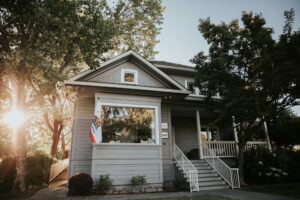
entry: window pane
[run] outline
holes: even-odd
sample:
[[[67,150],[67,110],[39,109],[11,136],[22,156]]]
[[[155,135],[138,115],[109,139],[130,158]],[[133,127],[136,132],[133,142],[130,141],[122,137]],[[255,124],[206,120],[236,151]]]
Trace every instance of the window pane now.
[[[134,82],[134,73],[126,72],[124,74],[124,81],[127,82]]]
[[[139,108],[129,107],[107,106],[102,106],[102,117],[101,115],[102,123],[102,134],[104,143],[155,143],[155,108]]]
[[[194,93],[194,83],[192,82],[188,82],[188,90]]]

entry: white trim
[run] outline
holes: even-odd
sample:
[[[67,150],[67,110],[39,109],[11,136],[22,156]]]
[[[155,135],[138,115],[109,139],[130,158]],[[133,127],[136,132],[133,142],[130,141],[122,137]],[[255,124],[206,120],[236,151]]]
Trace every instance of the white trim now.
[[[130,50],[105,62],[101,64],[101,67],[96,69],[97,70],[101,68],[127,56],[132,55],[141,61],[149,67],[158,73],[163,77],[173,84],[181,90],[186,92],[187,90],[181,85],[170,77],[148,61],[136,53],[132,50]],[[77,75],[66,82],[68,83],[73,82],[77,82],[76,79],[78,79],[86,75],[91,72],[93,72],[93,70],[87,70],[82,73]]]
[[[159,137],[160,130],[159,121],[158,111],[158,106],[144,105],[129,104],[119,103],[111,103],[101,102],[101,99],[98,100],[98,98],[96,94],[95,96],[95,102],[98,101],[100,102],[101,110],[102,108],[102,106],[115,106],[126,107],[143,108],[151,108],[155,110],[155,142],[154,144],[148,143],[151,145],[155,145],[153,144],[159,145],[160,138]],[[135,144],[140,145],[138,144],[145,145],[149,145],[146,143],[119,143],[122,144]],[[118,145],[118,143],[104,143],[107,144],[113,144]],[[105,144],[103,143],[98,143],[101,144]]]
[[[65,82],[66,85],[83,86],[103,87],[110,88],[130,89],[137,90],[153,91],[160,92],[165,92],[183,94],[190,94],[191,92],[187,90],[179,90],[175,89],[161,88],[149,87],[133,85],[118,84],[104,83],[89,82],[79,81],[69,81]]]
[[[133,84],[137,85],[138,83],[138,72],[137,70],[127,69],[121,69],[121,83],[129,84]],[[125,73],[133,73],[134,75],[134,81],[132,82],[125,81]]]

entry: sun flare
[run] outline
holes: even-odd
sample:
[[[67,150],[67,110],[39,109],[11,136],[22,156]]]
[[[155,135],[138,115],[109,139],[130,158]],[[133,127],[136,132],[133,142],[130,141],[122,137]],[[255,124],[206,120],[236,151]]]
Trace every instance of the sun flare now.
[[[6,123],[11,127],[16,128],[20,126],[24,123],[25,119],[25,117],[24,113],[16,109],[14,109],[10,111],[4,115],[3,120]]]

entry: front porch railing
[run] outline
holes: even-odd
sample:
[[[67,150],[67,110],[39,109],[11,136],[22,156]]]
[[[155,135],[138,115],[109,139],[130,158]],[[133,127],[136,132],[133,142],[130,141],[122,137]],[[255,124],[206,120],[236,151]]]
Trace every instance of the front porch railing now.
[[[191,162],[184,154],[176,144],[174,144],[174,157],[176,164],[180,167],[184,174],[188,179],[190,184],[190,190],[191,192],[195,191],[199,191],[198,172],[198,171]]]
[[[264,148],[268,148],[268,143],[265,141],[249,141],[246,143],[245,150],[246,151],[252,148],[262,147]]]
[[[202,144],[203,152],[203,156],[204,158],[219,157],[233,157],[237,156],[237,149],[236,142],[234,141],[203,141]]]
[[[240,188],[239,173],[239,169],[237,168],[231,168],[219,158],[214,156],[217,154],[213,151],[212,150],[208,150],[209,154],[210,154],[209,158],[205,158],[206,161],[213,169],[215,171],[229,184],[232,189],[236,188]]]
[[[203,141],[202,143],[203,157],[204,158],[220,157],[224,158],[229,157],[237,157],[238,155],[238,146],[237,142],[233,141]],[[261,147],[268,148],[268,143],[265,141],[249,141],[246,143],[245,150],[246,151],[250,149],[253,148]]]

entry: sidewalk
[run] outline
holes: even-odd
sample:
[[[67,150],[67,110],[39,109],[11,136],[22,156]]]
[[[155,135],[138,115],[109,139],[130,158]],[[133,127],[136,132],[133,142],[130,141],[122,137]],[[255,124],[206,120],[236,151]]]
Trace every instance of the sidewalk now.
[[[205,195],[214,195],[227,197],[239,200],[295,200],[291,198],[281,196],[259,193],[246,191],[235,189],[237,190],[232,190],[228,189],[226,190],[222,190],[204,191],[192,193],[188,192],[173,192],[159,193],[137,194],[116,195],[94,196],[85,196],[67,197],[68,188],[64,187],[60,187],[58,188],[51,188],[53,189],[46,188],[41,190],[31,197],[31,199],[35,200],[39,199],[44,200],[56,199],[61,200],[65,199],[76,200],[126,200],[153,199],[157,198],[180,197],[186,196],[188,197],[192,196]]]

